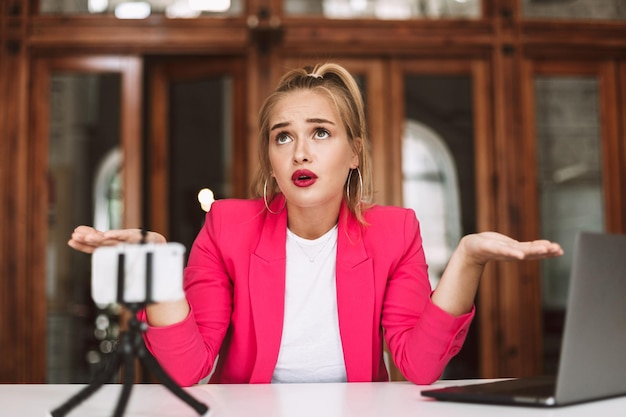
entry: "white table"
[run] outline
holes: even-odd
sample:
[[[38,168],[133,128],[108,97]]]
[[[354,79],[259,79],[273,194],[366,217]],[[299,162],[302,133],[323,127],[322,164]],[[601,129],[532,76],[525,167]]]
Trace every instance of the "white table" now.
[[[617,398],[553,409],[545,409],[439,402],[421,396],[420,392],[424,387],[402,382],[384,383],[319,384],[233,385],[204,385],[186,388],[194,397],[210,406],[209,417],[335,417],[343,416],[364,417],[446,417],[451,416],[476,417],[534,417],[622,417],[626,416],[626,396]],[[44,417],[80,389],[82,385],[0,385],[0,417]],[[193,410],[162,386],[157,384],[140,384],[134,386],[124,417],[192,417],[197,415]],[[121,385],[105,385],[67,416],[110,417],[117,402]],[[453,381],[435,383],[435,387],[457,383]],[[474,381],[462,381],[469,384]]]

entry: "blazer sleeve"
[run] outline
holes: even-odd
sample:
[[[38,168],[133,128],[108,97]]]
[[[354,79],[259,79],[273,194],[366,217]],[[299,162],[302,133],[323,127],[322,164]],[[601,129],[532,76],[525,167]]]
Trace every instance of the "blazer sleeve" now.
[[[389,275],[383,306],[382,324],[389,349],[396,366],[409,381],[423,385],[432,383],[441,376],[446,365],[460,350],[465,340],[475,309],[468,313],[457,317],[451,315],[434,304],[431,299],[432,292],[428,278],[427,267],[420,234],[419,224],[413,210],[406,210],[403,228],[398,235],[403,236],[401,257]]]
[[[191,249],[187,266],[184,272],[184,290],[191,309],[190,313],[184,321],[170,326],[160,327],[149,327],[145,336],[146,344],[161,365],[176,382],[184,386],[196,384],[210,373],[218,355],[225,335],[229,326],[232,309],[232,301],[233,285],[221,257],[218,243],[220,235],[219,206],[215,205],[207,215],[205,224],[199,233]]]

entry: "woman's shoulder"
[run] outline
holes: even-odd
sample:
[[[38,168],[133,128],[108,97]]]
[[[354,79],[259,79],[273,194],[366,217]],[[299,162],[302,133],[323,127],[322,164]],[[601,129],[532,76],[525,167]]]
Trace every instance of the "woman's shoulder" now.
[[[400,248],[406,248],[406,245],[415,240],[419,235],[419,223],[417,218],[413,209],[394,206],[389,206],[373,205],[364,212],[364,217],[366,224],[360,228],[366,246],[375,253],[383,253],[390,256]]]
[[[212,203],[210,210],[235,211],[239,212],[244,211],[257,211],[264,207],[263,201],[260,199],[246,199],[229,198],[216,200]]]
[[[259,218],[261,214],[263,214],[265,207],[262,199],[221,199],[213,202],[207,215],[207,219],[213,219],[221,222],[225,221],[227,222],[234,221],[238,224]]]
[[[237,238],[242,239],[246,236],[250,236],[258,234],[263,225],[265,207],[262,200],[246,199],[221,199],[213,202],[209,210],[206,215],[203,230],[210,235],[215,237],[224,236],[237,236]]]
[[[372,205],[364,213],[364,218],[366,225],[364,228],[366,234],[372,234],[374,235],[392,233],[398,233],[402,231],[414,231],[419,229],[419,222],[413,209],[394,206]]]
[[[373,205],[364,210],[364,217],[367,223],[375,224],[389,222],[405,222],[407,218],[415,218],[415,213],[413,209],[396,206]]]

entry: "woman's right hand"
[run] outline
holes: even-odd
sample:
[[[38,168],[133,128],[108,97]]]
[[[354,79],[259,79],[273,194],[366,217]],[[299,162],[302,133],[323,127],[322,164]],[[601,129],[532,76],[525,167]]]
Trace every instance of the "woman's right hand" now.
[[[80,225],[74,230],[68,244],[72,248],[85,253],[93,253],[95,249],[101,246],[114,246],[121,243],[140,243],[142,240],[142,233],[141,229],[118,229],[120,230],[99,231],[89,226]],[[167,243],[165,237],[158,233],[150,231],[146,233],[145,242],[150,243]]]
[[[76,228],[73,232],[71,238],[68,242],[69,246],[79,251],[91,254],[99,247],[104,246],[114,246],[123,243],[140,243],[143,237],[141,229],[124,229],[105,231],[105,232],[94,229],[93,227],[81,225]],[[160,302],[148,305],[146,308],[146,319],[149,324],[156,327],[171,325],[182,321],[188,316],[190,309],[186,299],[176,300],[177,301]],[[165,237],[156,232],[146,232],[145,237],[145,243],[167,243]]]

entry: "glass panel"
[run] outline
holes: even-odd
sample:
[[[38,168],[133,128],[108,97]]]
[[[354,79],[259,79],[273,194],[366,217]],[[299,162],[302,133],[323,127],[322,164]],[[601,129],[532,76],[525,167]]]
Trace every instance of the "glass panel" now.
[[[546,372],[555,374],[559,352],[572,256],[574,237],[578,230],[602,231],[604,227],[601,159],[598,90],[598,81],[591,77],[559,77],[541,76],[535,78],[534,85],[535,89],[538,187],[540,203],[541,229],[540,235],[548,239],[560,242],[566,253],[561,257],[542,262],[542,286],[545,326],[544,340]]]
[[[205,213],[198,200],[198,194],[201,189],[208,188],[213,192],[216,199],[231,197],[232,181],[232,145],[233,141],[232,126],[232,78],[224,76],[216,76],[197,80],[175,81],[170,86],[170,169],[170,199],[169,240],[181,242],[189,250],[203,223]]]
[[[573,19],[596,20],[622,20],[626,19],[626,2],[623,0],[580,0],[556,1],[522,0],[522,12],[524,17],[539,18]]]
[[[39,0],[41,14],[111,14],[122,19],[143,19],[153,14],[164,15],[169,18],[195,18],[201,16],[232,16],[241,15],[243,11],[244,0]]]
[[[467,76],[444,76],[412,75],[406,77],[405,105],[406,111],[406,120],[402,149],[403,193],[405,206],[414,209],[420,222],[423,241],[431,282],[436,285],[451,254],[461,237],[476,230],[474,146],[472,96],[471,79]],[[450,364],[443,375],[447,378],[475,377],[478,373],[476,338],[470,335],[462,352]]]
[[[120,76],[115,74],[99,75],[77,75],[53,74],[51,81],[51,111],[48,164],[49,168],[50,195],[48,223],[47,276],[47,374],[49,383],[66,383],[89,382],[92,368],[109,352],[117,329],[114,321],[110,323],[106,317],[100,319],[96,332],[96,320],[99,313],[91,300],[90,287],[90,258],[68,247],[69,234],[78,224],[96,224],[103,228],[120,227],[121,205],[119,136],[120,126]]]
[[[294,16],[298,15],[321,16],[329,18],[350,19],[366,18],[381,19],[398,19],[402,20],[420,18],[479,18],[481,14],[481,0],[282,0],[285,14]]]

